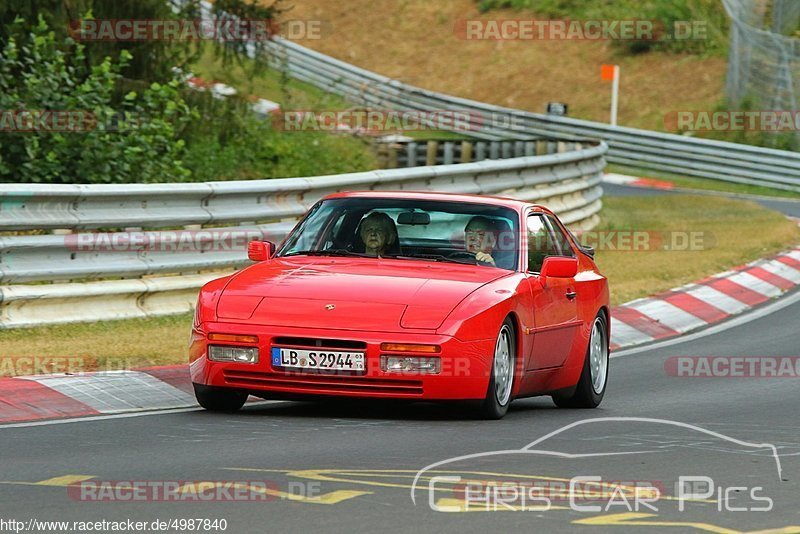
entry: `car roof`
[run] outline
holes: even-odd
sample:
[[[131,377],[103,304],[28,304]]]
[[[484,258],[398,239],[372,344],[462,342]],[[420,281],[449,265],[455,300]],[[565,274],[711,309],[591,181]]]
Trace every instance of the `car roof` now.
[[[549,212],[546,207],[506,197],[449,193],[425,191],[346,191],[327,195],[322,199],[349,198],[412,199],[451,202],[457,202],[498,206],[521,211],[528,207],[540,208]]]

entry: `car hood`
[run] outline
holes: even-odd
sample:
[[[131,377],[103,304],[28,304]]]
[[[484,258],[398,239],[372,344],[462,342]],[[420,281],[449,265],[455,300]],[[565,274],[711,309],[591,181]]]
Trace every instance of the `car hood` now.
[[[406,329],[437,329],[459,302],[480,287],[511,272],[490,267],[391,259],[321,258],[298,257],[289,259],[280,258],[254,265],[240,272],[229,281],[217,305],[217,316],[220,321],[247,322],[269,325],[358,330],[391,331]]]

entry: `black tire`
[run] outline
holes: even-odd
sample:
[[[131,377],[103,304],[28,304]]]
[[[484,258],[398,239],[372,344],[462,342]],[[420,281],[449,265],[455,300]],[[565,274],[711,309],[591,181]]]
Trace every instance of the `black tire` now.
[[[196,398],[199,405],[208,411],[232,413],[238,411],[245,403],[249,394],[240,391],[227,388],[222,388],[197,384],[193,384]]]
[[[594,332],[595,325],[599,324],[602,335],[602,340],[606,369],[602,386],[598,392],[593,384],[590,357],[592,346],[591,334],[585,357],[583,369],[574,393],[568,396],[556,395],[552,396],[554,403],[560,408],[567,408],[590,409],[598,407],[602,401],[607,388],[609,367],[609,345],[606,313],[600,311],[591,325]]]
[[[510,371],[511,375],[509,389],[507,397],[504,401],[497,398],[497,393],[495,371],[495,366],[497,358],[493,354],[493,359],[486,396],[484,400],[478,409],[477,413],[481,419],[496,420],[503,418],[507,412],[512,400],[511,391],[512,390],[515,376],[516,354],[516,338],[513,323],[510,318],[506,318],[499,331],[496,348],[505,332],[509,344],[510,362]]]

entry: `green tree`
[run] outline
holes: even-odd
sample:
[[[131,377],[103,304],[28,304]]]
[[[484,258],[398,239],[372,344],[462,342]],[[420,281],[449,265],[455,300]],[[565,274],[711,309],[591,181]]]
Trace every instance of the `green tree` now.
[[[4,131],[0,131],[0,180],[18,182],[69,183],[148,182],[186,179],[190,173],[182,162],[186,144],[180,138],[183,129],[195,114],[184,101],[177,81],[148,84],[141,94],[130,92],[115,106],[113,96],[122,69],[132,60],[130,52],[122,51],[117,60],[107,57],[92,66],[86,61],[85,46],[66,37],[60,43],[41,16],[37,24],[21,41],[12,36],[7,39],[0,57],[0,111],[3,115]],[[80,119],[70,127],[46,128],[38,127],[28,132],[13,131],[13,118],[43,112],[70,114]],[[18,19],[9,35],[19,34],[24,21]]]
[[[56,36],[57,42],[74,33],[83,19],[108,20],[171,20],[198,21],[201,17],[200,0],[140,0],[130,1],[108,0],[0,0],[0,44],[12,37],[20,38],[19,31],[25,31],[43,19]],[[246,52],[246,44],[250,42],[263,53],[266,47],[263,41],[244,41],[224,43],[213,41],[171,40],[143,40],[126,42],[99,40],[84,49],[84,60],[91,65],[102,63],[107,56],[118,57],[123,50],[129,51],[132,57],[121,71],[123,78],[121,85],[127,87],[126,80],[142,80],[166,83],[173,77],[173,68],[185,68],[197,59],[207,44],[213,46],[215,52],[226,61],[240,61]],[[277,18],[286,10],[282,0],[275,0],[269,5],[257,0],[220,0],[212,4],[215,14],[227,13],[245,20],[261,20],[277,22]],[[21,18],[25,24],[13,26],[8,23]]]

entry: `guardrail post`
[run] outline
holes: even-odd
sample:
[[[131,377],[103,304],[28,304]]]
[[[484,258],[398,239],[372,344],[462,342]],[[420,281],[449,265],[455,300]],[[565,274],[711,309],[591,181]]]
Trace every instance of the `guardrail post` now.
[[[418,146],[416,142],[408,142],[406,149],[406,155],[407,159],[406,163],[406,167],[415,167],[417,164],[417,150]]]
[[[486,159],[486,142],[482,141],[476,142],[476,154],[475,161],[482,161]]]
[[[460,159],[461,163],[468,163],[472,161],[472,154],[473,144],[469,141],[461,141],[461,155]]]
[[[438,142],[436,141],[428,141],[427,148],[426,165],[433,166],[437,164]]]
[[[449,141],[444,142],[443,159],[443,164],[447,165],[448,164],[454,164],[454,143]]]
[[[547,147],[548,141],[546,140],[537,140],[536,143],[536,155],[546,155],[547,153]]]

